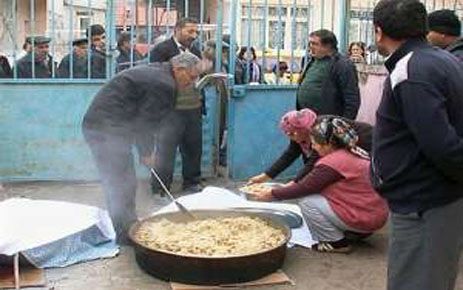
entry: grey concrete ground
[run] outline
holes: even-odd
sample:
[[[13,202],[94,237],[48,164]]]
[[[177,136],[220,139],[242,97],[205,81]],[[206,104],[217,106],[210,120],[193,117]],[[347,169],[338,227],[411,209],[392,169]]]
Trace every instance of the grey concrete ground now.
[[[348,255],[336,254],[323,254],[300,248],[289,249],[287,258],[283,269],[297,285],[264,286],[252,289],[273,290],[281,290],[285,289],[302,290],[376,290],[385,289],[386,264],[385,257],[387,245],[387,231],[383,229],[363,243],[356,246],[354,252]],[[170,290],[169,284],[154,278],[144,273],[135,262],[132,248],[123,247],[119,256],[115,258],[84,263],[61,269],[48,269],[46,273],[49,287],[32,289],[75,290]],[[61,200],[104,207],[103,195],[98,184],[92,183],[81,184],[41,182],[42,183],[12,184],[6,184],[0,192],[0,200],[12,197],[23,196],[28,198]],[[139,215],[144,216],[169,202],[165,199],[149,194],[147,182],[140,182],[137,203]],[[218,185],[229,188],[236,188],[239,184],[217,180],[210,180],[208,184]],[[456,289],[463,290],[463,263],[460,263],[460,275]]]

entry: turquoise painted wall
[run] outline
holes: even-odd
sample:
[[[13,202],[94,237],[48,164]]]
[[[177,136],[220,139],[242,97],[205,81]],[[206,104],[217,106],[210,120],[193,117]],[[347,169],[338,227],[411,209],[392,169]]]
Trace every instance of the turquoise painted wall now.
[[[94,96],[103,83],[96,81],[92,82],[26,81],[21,82],[17,80],[13,82],[0,82],[0,180],[4,181],[35,180],[95,180],[99,178],[89,150],[81,135],[81,122],[83,115]],[[203,132],[204,136],[204,150],[202,163],[203,175],[209,176],[214,173],[212,153],[215,145],[215,117],[216,98],[215,89],[211,88],[207,90],[206,104],[208,113],[204,120]],[[140,175],[147,175],[147,171],[139,166],[137,170]]]
[[[91,82],[17,81],[0,83],[0,181],[60,180],[98,180],[98,175],[89,151],[82,137],[80,126],[82,117],[95,94],[103,83],[97,81]],[[287,144],[287,140],[278,129],[278,122],[281,115],[295,106],[295,87],[248,86],[243,97],[231,97],[229,104],[229,137],[228,152],[230,177],[234,179],[244,179],[265,169],[280,154]],[[214,156],[216,151],[217,95],[212,87],[206,91],[207,116],[203,120],[203,155],[202,168],[204,177],[214,175]],[[137,169],[140,176],[146,176],[148,172],[140,165]],[[296,171],[294,167],[286,172],[286,177]],[[177,164],[177,173],[181,164],[178,159]]]
[[[249,85],[247,86],[236,86],[232,97],[229,104],[229,117],[228,121],[229,125],[228,154],[229,174],[232,179],[246,179],[254,175],[261,173],[266,169],[281,155],[288,144],[288,138],[283,134],[279,128],[279,121],[282,115],[287,111],[295,109],[296,99],[296,86]],[[303,163],[299,161],[280,175],[279,178],[287,178],[293,176]]]

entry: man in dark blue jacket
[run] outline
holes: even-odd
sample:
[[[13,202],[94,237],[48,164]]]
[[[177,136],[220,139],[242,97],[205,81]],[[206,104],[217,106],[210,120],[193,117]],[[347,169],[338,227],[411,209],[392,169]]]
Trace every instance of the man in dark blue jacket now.
[[[454,288],[463,236],[463,70],[455,57],[449,53],[429,45],[425,38],[427,31],[427,13],[424,5],[417,0],[381,0],[374,9],[374,20],[377,47],[381,54],[388,57],[385,65],[389,72],[384,88],[382,100],[377,112],[377,119],[373,142],[372,181],[378,191],[388,202],[391,212],[391,224],[388,272],[388,290],[449,290]]]

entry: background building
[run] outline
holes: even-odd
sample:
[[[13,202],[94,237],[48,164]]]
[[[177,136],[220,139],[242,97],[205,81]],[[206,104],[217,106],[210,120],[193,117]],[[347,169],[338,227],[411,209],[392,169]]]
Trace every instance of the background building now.
[[[134,41],[140,47],[145,45],[144,52],[148,50],[149,45],[160,35],[169,35],[178,17],[188,16],[196,18],[202,22],[202,40],[214,38],[218,19],[224,20],[217,25],[222,26],[223,33],[230,34],[229,24],[236,33],[236,43],[240,46],[255,46],[259,58],[268,58],[271,65],[273,59],[279,58],[287,60],[304,56],[306,52],[307,36],[310,32],[320,28],[330,29],[347,41],[363,41],[368,45],[374,42],[373,36],[372,11],[377,0],[205,0],[23,0],[0,0],[0,52],[6,54],[11,59],[21,52],[21,48],[27,35],[40,34],[52,37],[51,49],[57,60],[70,51],[72,39],[85,36],[85,29],[92,24],[111,25],[109,41],[113,50],[117,35],[121,31],[133,31]],[[461,1],[450,0],[424,1],[429,11],[443,8],[456,9],[458,14],[462,14]]]

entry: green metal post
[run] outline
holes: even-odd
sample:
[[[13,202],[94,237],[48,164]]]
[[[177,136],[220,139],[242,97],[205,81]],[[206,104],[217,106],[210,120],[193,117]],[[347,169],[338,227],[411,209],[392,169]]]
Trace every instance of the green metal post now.
[[[89,26],[87,31],[88,33],[88,45],[89,49],[87,51],[87,79],[91,80],[92,70],[91,60],[92,58],[92,35],[90,27],[93,25],[93,21],[91,5],[91,0],[88,0],[87,3],[87,12],[90,17],[90,21]],[[105,26],[108,27],[110,26]],[[110,1],[112,0],[108,0]]]
[[[168,22],[169,18],[171,9],[171,0],[167,0],[166,7],[166,23],[165,27],[166,31],[166,36],[170,37],[170,31],[169,20]]]
[[[349,0],[338,0],[339,17],[338,34],[339,44],[339,48],[340,52],[344,53],[347,51],[348,39],[349,19],[348,10],[350,5],[348,4]]]
[[[18,35],[17,28],[17,0],[13,0],[12,6],[13,26],[13,46],[13,53],[14,65],[16,66],[17,57],[16,53],[17,49],[17,33]],[[17,79],[17,69],[14,69],[13,71],[13,75],[14,79]]]
[[[109,79],[114,75],[116,66],[113,61],[112,53],[116,45],[116,28],[115,23],[116,23],[115,19],[116,15],[115,10],[114,0],[108,0],[107,4],[106,29],[107,33],[106,54],[107,55],[106,62],[106,78]],[[108,34],[109,31],[109,36]]]
[[[69,66],[69,70],[70,76],[69,74],[70,79],[73,79],[73,64],[74,60],[73,49],[72,41],[73,39],[74,21],[73,23],[74,17],[74,5],[73,0],[69,1],[69,14],[70,12],[69,23],[70,28],[69,31],[69,51],[70,57]],[[88,47],[87,56],[89,55],[90,43],[90,38],[88,41]],[[86,72],[89,74],[89,71]]]
[[[265,0],[264,3],[264,18],[262,30],[263,41],[262,50],[262,66],[264,70],[267,68],[267,58],[266,54],[268,45],[267,33],[268,17],[269,10],[268,7],[268,0]]]
[[[228,74],[229,73],[234,75],[236,73],[235,72],[236,50],[235,52],[236,44],[236,29],[237,13],[238,5],[237,0],[231,0],[230,15],[229,23],[230,31],[230,41],[229,46],[230,44],[229,53],[229,66],[228,64],[229,70]],[[232,88],[235,83],[235,79],[233,78],[229,80]]]
[[[52,2],[51,7],[52,5],[52,15],[51,19],[52,25],[52,40],[51,44],[52,48],[52,57],[54,58],[56,57],[55,50],[56,37],[55,22],[55,1],[50,1]],[[55,66],[56,65],[52,64],[52,78],[55,78]],[[57,60],[55,59],[53,59],[53,62]]]
[[[152,0],[149,0],[148,5],[148,34],[147,38],[148,48],[148,53],[147,57],[148,61],[150,60],[151,52],[152,37],[153,17],[153,5]]]
[[[320,29],[324,28],[324,24],[325,10],[325,0],[321,0],[320,3]]]
[[[216,73],[221,71],[222,63],[222,39],[223,11],[223,1],[221,0],[217,0],[217,19],[216,36],[215,34],[216,42],[216,52],[215,50],[216,56],[215,69]]]
[[[204,43],[204,15],[205,11],[204,6],[204,0],[201,0],[200,3],[200,19],[199,19],[201,27],[199,34],[199,40],[202,46]]]
[[[293,15],[292,14],[291,29],[291,51],[289,67],[290,71],[290,78],[292,81],[293,77],[293,68],[294,56],[294,52],[297,48],[296,41],[297,34],[296,36],[296,27],[297,7],[297,0],[293,0],[292,7],[291,7]],[[279,67],[279,65],[277,64],[278,67]],[[279,72],[279,68],[278,68],[278,70]]]
[[[31,33],[32,53],[32,78],[35,79],[35,51],[36,47],[35,38],[36,34],[35,36],[35,2],[36,1],[32,0],[30,2],[30,29]]]
[[[279,64],[278,66],[281,56],[281,51],[282,45],[284,42],[284,36],[282,24],[282,0],[278,0],[278,6],[277,10],[278,16],[277,36],[277,55],[276,66],[276,70],[277,76],[279,73]],[[279,78],[276,78],[276,84],[279,84]]]

